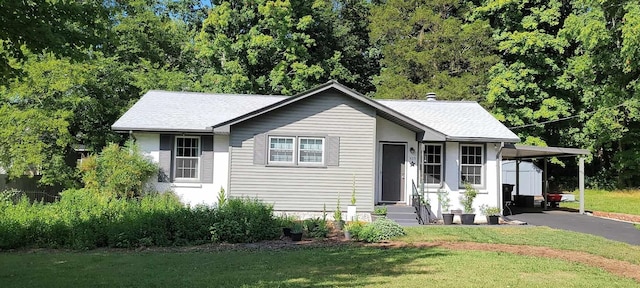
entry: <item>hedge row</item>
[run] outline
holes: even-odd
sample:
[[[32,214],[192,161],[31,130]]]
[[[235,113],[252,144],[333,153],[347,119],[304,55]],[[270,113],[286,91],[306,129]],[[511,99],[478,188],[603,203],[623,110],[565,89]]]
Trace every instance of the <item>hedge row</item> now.
[[[98,247],[126,247],[187,245],[200,244],[212,241],[229,242],[251,242],[278,238],[278,220],[273,215],[272,207],[257,200],[249,199],[230,199],[221,209],[202,206],[193,208],[185,207],[173,193],[156,193],[133,199],[106,197],[85,189],[63,191],[61,201],[49,204],[31,203],[24,197],[16,203],[6,200],[0,200],[0,249],[27,247],[90,249]]]

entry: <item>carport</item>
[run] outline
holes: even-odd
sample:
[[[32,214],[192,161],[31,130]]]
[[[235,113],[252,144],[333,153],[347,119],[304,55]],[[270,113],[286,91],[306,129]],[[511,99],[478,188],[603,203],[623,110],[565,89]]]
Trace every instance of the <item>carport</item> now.
[[[546,202],[549,186],[547,164],[549,158],[555,157],[559,158],[566,157],[578,157],[579,163],[578,181],[580,200],[580,214],[585,214],[584,203],[584,157],[588,155],[589,151],[584,149],[557,147],[548,147],[530,146],[515,144],[506,144],[502,150],[502,160],[516,160],[516,198],[519,194],[520,187],[519,182],[519,165],[520,161],[524,160],[543,159],[543,196]],[[546,203],[544,207],[546,210]]]

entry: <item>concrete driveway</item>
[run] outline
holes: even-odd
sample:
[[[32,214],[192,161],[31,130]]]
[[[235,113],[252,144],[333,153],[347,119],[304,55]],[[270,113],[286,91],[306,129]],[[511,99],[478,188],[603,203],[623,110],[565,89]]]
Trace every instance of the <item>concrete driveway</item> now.
[[[547,226],[553,228],[579,232],[600,236],[613,240],[628,243],[634,245],[640,245],[640,230],[634,227],[633,224],[586,215],[582,215],[578,213],[572,212],[554,210],[537,213],[524,213],[504,217],[511,220],[517,220],[525,222],[530,225],[543,226]]]

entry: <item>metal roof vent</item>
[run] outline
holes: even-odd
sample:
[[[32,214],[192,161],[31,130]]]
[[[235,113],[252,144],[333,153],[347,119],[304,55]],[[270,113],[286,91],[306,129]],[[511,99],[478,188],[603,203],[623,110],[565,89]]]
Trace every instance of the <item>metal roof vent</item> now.
[[[436,93],[432,92],[428,92],[430,93],[427,93],[426,98],[427,101],[435,101],[437,100]]]

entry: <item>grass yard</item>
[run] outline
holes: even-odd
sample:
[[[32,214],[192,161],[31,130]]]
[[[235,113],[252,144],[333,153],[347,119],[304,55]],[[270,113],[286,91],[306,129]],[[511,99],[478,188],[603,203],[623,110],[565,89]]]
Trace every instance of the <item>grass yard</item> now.
[[[205,252],[194,253],[126,252],[45,252],[31,253],[17,252],[0,254],[0,282],[4,288],[13,287],[359,287],[551,287],[640,287],[640,283],[610,274],[600,269],[558,260],[514,255],[500,252],[456,251],[437,248],[402,248],[386,249],[375,247],[341,246],[343,247],[276,250]]]
[[[592,211],[612,212],[629,214],[640,215],[640,190],[618,190],[616,191],[594,190],[589,189],[585,191],[585,209]],[[573,192],[576,198],[576,202],[565,202],[561,203],[561,207],[565,207],[579,209],[579,192]]]
[[[580,251],[612,259],[625,261],[636,264],[640,264],[640,246],[635,246],[592,235],[538,226],[516,226],[482,227],[437,226],[428,226],[424,227],[409,227],[405,228],[407,235],[399,239],[408,243],[419,242],[471,242],[538,246],[554,248],[563,250]]]

